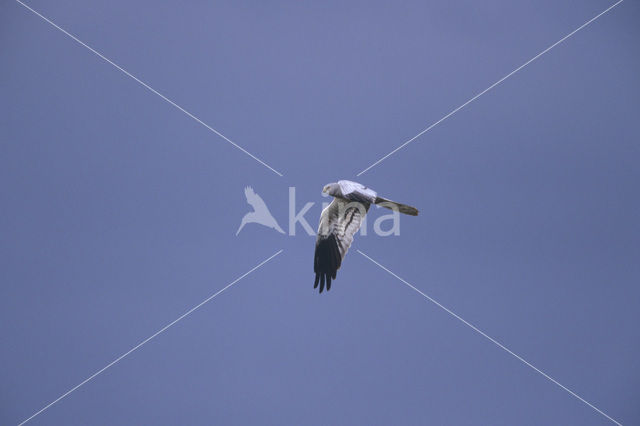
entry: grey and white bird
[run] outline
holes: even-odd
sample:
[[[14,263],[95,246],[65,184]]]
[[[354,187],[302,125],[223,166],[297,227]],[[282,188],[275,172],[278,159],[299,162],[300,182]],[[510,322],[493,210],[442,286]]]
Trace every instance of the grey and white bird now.
[[[408,215],[417,216],[419,212],[416,208],[380,197],[375,191],[359,183],[346,180],[341,180],[337,182],[325,185],[322,191],[334,197],[331,203],[322,211],[316,241],[314,259],[314,267],[315,277],[314,288],[320,287],[318,292],[322,293],[326,283],[326,288],[330,291],[332,279],[336,278],[337,271],[353,241],[354,235],[358,230],[371,204],[379,205]]]

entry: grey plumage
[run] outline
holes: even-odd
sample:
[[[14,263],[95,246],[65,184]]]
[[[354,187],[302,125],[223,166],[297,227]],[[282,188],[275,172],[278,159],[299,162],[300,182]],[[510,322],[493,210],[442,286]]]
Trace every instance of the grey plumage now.
[[[358,230],[371,204],[375,204],[413,216],[418,215],[418,210],[414,207],[392,201],[378,196],[375,191],[359,183],[345,180],[341,180],[336,183],[327,184],[322,191],[334,197],[333,201],[322,211],[316,241],[314,257],[314,267],[315,277],[314,288],[320,287],[320,293],[326,288],[330,290],[332,281],[336,275],[347,252],[353,241],[353,237]]]

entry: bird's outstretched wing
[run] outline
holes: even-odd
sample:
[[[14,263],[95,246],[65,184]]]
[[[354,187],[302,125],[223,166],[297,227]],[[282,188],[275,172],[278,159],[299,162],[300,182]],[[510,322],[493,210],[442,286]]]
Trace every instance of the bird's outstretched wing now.
[[[371,204],[375,204],[394,210],[398,211],[401,213],[414,216],[418,216],[418,210],[414,207],[401,203],[396,202],[382,197],[379,197],[375,191],[357,182],[345,180],[341,180],[337,182],[343,195],[347,200],[362,202],[367,202]]]
[[[377,196],[377,193],[373,190],[357,182],[346,180],[339,180],[338,183],[343,196],[348,200],[371,204],[374,203]]]
[[[323,292],[325,283],[328,291],[331,287],[331,280],[336,278],[337,271],[353,241],[354,234],[358,231],[370,205],[369,203],[350,202],[336,198],[322,213],[316,243],[314,258],[314,267],[315,277],[314,288],[320,287],[319,292]]]

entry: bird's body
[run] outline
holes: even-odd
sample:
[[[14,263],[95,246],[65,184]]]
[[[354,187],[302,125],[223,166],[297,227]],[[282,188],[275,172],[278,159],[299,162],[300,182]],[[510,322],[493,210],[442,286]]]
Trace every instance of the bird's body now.
[[[334,197],[333,201],[322,211],[317,235],[314,259],[314,269],[315,275],[314,289],[320,285],[320,292],[324,291],[325,283],[328,291],[331,287],[331,281],[336,278],[337,271],[353,241],[354,235],[358,230],[371,204],[376,204],[407,214],[416,216],[419,212],[416,208],[379,197],[375,191],[356,182],[343,180],[326,185],[323,191]]]

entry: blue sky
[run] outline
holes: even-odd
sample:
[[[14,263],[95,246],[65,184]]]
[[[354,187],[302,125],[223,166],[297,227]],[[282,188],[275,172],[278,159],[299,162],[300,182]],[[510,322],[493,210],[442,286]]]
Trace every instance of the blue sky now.
[[[253,224],[234,236],[247,207],[242,189],[251,184],[286,230],[289,186],[295,186],[299,203],[316,202],[305,218],[316,227],[324,183],[348,179],[515,68],[613,4],[605,1],[559,2],[273,2],[97,2],[32,0],[26,3],[284,174],[276,175],[14,1],[0,3],[0,180],[2,184],[0,322],[0,424],[17,424],[282,248],[283,253],[34,419],[28,424],[446,424],[607,424],[611,422],[358,254],[358,248],[623,424],[639,424],[640,366],[640,266],[638,110],[640,106],[639,4],[626,1],[394,155],[356,179],[383,195],[419,207],[419,217],[402,219],[400,237],[357,237],[329,293],[313,292],[313,238],[300,229],[294,238]],[[374,209],[369,222],[384,214]]]

